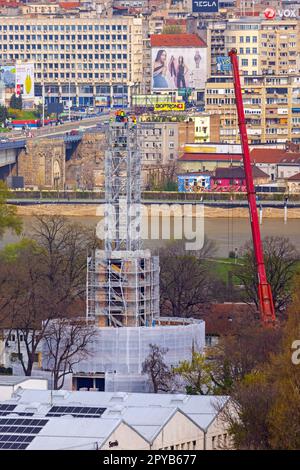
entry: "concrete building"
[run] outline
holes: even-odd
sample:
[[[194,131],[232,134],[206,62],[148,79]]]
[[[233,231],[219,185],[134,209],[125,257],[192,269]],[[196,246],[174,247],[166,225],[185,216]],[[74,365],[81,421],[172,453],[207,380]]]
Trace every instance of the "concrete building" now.
[[[288,178],[287,183],[288,191],[290,194],[297,193],[299,194],[300,192],[300,173],[298,173]]]
[[[47,450],[69,449],[78,450],[164,450],[211,450],[229,448],[231,444],[226,425],[220,417],[223,409],[231,407],[229,397],[175,395],[110,393],[71,392],[63,391],[18,390],[12,395],[11,399],[0,404],[4,410],[6,422],[1,426],[1,448],[37,450]],[[37,426],[41,428],[35,431],[28,429],[22,433],[23,439],[5,439],[6,435],[13,431],[5,428],[9,426]],[[30,420],[24,417],[24,413],[30,413]],[[15,421],[11,424],[10,419],[11,412]]]
[[[294,75],[285,76],[281,75],[263,76],[242,76],[241,81],[243,89],[243,98],[248,135],[250,144],[271,143],[284,143],[288,141],[295,143],[300,143],[300,120],[298,116],[300,112],[299,86],[300,80],[298,76]],[[206,87],[206,111],[210,113],[219,114],[220,118],[220,142],[239,143],[239,135],[232,78],[223,76],[224,77],[211,77],[208,81]]]
[[[216,142],[220,142],[220,116],[217,114],[210,114],[200,113],[193,117],[192,116],[195,126],[195,137],[194,139],[195,143]],[[187,141],[191,143],[191,140]]]
[[[130,101],[131,87],[135,84],[142,84],[144,80],[144,57],[143,42],[146,36],[147,24],[142,18],[126,17],[101,18],[97,17],[86,18],[76,17],[33,17],[20,16],[1,18],[0,23],[0,63],[18,60],[23,61],[27,60],[35,62],[35,96],[42,96],[42,84],[46,88],[46,101],[55,101],[59,99],[65,101],[69,99],[69,82],[70,84],[70,97],[75,105],[89,105],[94,106],[96,96],[105,96],[112,105],[119,105]]]

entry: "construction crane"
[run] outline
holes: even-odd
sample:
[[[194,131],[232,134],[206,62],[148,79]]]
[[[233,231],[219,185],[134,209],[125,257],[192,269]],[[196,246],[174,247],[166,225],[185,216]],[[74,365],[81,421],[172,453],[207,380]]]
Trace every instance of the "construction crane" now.
[[[233,72],[235,94],[239,128],[242,148],[243,159],[249,208],[252,235],[254,250],[257,271],[258,291],[258,295],[261,319],[264,325],[268,325],[273,324],[276,320],[273,300],[271,288],[267,279],[263,253],[257,210],[255,189],[253,179],[250,157],[249,147],[242,96],[237,51],[234,47],[228,54],[230,58]]]

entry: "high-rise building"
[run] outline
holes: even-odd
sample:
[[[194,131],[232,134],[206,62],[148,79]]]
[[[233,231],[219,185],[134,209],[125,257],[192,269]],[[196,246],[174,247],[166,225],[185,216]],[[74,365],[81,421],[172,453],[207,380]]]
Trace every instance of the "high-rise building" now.
[[[146,80],[144,73],[144,42],[147,35],[147,23],[143,18],[127,17],[118,17],[114,18],[96,17],[87,18],[77,17],[49,17],[45,16],[39,17],[15,16],[17,17],[3,17],[0,21],[0,63],[11,62],[18,60],[25,61],[33,61],[35,65],[35,96],[42,96],[42,86],[45,87],[46,101],[66,101],[70,98],[74,105],[87,105],[94,106],[96,97],[106,97],[108,103],[115,105],[126,104],[130,99],[131,87],[143,84]]]

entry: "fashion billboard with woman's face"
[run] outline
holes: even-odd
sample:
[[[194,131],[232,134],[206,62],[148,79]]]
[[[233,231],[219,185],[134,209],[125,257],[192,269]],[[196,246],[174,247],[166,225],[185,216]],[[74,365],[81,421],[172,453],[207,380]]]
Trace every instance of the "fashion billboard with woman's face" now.
[[[174,90],[182,88],[187,88],[204,89],[205,83],[207,76],[207,53],[206,48],[180,47],[166,47],[162,48],[156,47],[152,47],[152,90]]]

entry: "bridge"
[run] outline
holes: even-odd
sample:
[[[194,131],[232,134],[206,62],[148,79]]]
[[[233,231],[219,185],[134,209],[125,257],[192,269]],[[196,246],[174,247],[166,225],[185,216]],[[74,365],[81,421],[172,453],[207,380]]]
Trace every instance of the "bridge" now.
[[[0,142],[0,168],[15,164],[17,160],[19,153],[22,149],[26,149],[27,141],[30,139],[22,138],[24,139],[9,140],[5,142]],[[66,146],[66,150],[72,150],[73,145],[79,143],[82,139],[83,135],[82,131],[76,135],[71,135],[63,134],[50,136],[46,136],[45,138],[58,139],[63,139]]]

